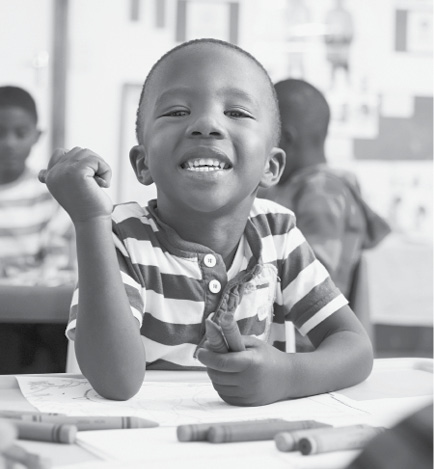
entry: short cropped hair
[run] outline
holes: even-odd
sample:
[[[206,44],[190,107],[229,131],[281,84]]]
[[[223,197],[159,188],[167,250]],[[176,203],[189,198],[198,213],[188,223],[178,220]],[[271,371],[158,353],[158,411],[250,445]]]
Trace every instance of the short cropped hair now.
[[[267,71],[261,63],[251,54],[238,46],[225,41],[213,38],[203,38],[199,39],[195,39],[179,44],[167,52],[153,65],[144,82],[140,97],[136,115],[136,137],[138,142],[140,143],[140,130],[143,126],[144,122],[142,108],[142,106],[145,101],[145,96],[151,79],[161,63],[175,52],[181,49],[198,44],[216,44],[231,49],[240,53],[255,63],[262,72],[270,88],[271,102],[270,104],[272,113],[273,139],[273,144],[277,145],[280,140],[281,127],[279,110],[276,92],[272,81]]]
[[[0,86],[0,108],[9,107],[18,107],[28,112],[37,124],[38,118],[36,105],[35,101],[29,92],[19,87],[13,86]]]

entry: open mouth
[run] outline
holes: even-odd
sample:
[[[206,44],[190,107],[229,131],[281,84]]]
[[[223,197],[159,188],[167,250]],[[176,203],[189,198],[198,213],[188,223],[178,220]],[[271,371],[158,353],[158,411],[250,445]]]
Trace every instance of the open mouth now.
[[[201,172],[205,172],[225,170],[230,169],[231,165],[223,161],[213,158],[192,158],[181,164],[181,168],[190,171]]]

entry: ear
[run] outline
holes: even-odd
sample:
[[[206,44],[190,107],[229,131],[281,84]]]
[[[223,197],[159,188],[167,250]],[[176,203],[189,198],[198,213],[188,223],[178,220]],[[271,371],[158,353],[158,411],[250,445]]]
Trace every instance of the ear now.
[[[141,184],[146,185],[152,185],[153,181],[148,167],[146,153],[143,145],[137,145],[132,147],[129,153],[130,162],[138,180]]]
[[[264,173],[259,185],[261,187],[267,189],[277,184],[279,181],[284,169],[286,161],[286,154],[282,149],[274,146],[271,150],[264,169]]]
[[[35,134],[33,140],[33,145],[37,143],[39,140],[43,132],[41,130],[37,129],[36,128]]]

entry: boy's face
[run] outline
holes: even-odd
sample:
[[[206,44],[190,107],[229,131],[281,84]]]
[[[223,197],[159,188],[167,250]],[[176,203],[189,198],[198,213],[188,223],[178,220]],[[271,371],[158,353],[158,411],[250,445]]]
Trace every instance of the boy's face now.
[[[201,212],[233,213],[233,209],[243,203],[250,205],[260,184],[266,184],[270,176],[270,158],[272,171],[276,171],[276,158],[281,159],[281,150],[273,147],[273,117],[271,104],[272,96],[266,77],[256,64],[238,52],[213,44],[202,44],[181,49],[170,56],[161,64],[149,83],[143,119],[144,124],[141,130],[142,144],[138,147],[144,162],[145,170],[141,175],[137,163],[135,169],[139,179],[145,183],[156,182],[158,194],[158,206],[178,210],[193,210]],[[133,167],[138,158],[132,156]]]
[[[37,141],[40,135],[36,125],[35,119],[25,110],[19,107],[5,107],[0,109],[0,183],[4,184],[16,180],[23,172],[25,168],[27,159],[33,146]]]

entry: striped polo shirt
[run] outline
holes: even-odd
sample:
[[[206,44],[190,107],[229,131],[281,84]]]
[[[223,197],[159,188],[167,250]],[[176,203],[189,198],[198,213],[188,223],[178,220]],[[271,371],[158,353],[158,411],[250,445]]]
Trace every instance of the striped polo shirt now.
[[[12,277],[31,269],[39,268],[46,257],[50,255],[50,261],[54,262],[67,263],[67,257],[70,251],[68,236],[72,229],[72,225],[69,217],[52,196],[45,185],[39,182],[36,173],[27,168],[18,179],[10,183],[0,185],[0,277]]]
[[[281,350],[286,350],[285,322],[290,321],[304,335],[348,302],[332,282],[325,268],[315,257],[312,250],[295,224],[295,214],[281,206],[266,199],[255,199],[231,268],[227,270],[222,257],[205,246],[185,241],[170,227],[159,219],[156,212],[157,203],[154,199],[144,208],[134,202],[116,205],[113,212],[113,234],[121,272],[133,315],[137,318],[145,346],[148,369],[185,369],[204,368],[194,356],[198,345],[203,342],[205,333],[204,320],[212,314],[216,320],[225,310],[233,314],[243,335],[254,335]],[[73,340],[77,314],[78,290],[72,300],[67,336]]]

